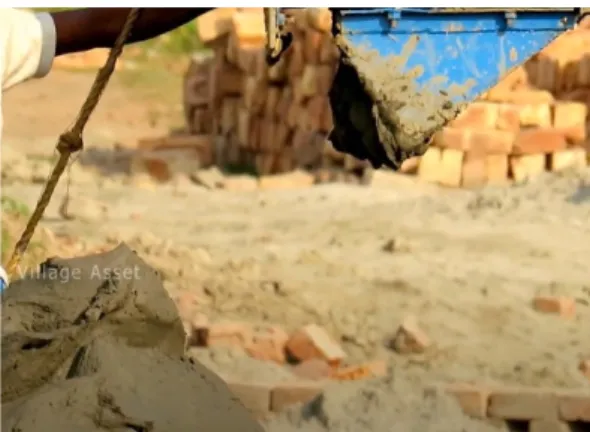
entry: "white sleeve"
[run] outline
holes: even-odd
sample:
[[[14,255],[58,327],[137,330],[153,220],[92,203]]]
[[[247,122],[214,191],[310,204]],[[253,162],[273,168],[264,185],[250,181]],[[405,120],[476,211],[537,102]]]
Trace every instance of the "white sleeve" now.
[[[46,13],[35,14],[25,10],[6,8],[0,8],[0,71],[2,75],[2,90],[6,90],[12,86],[32,78],[43,77],[50,71],[55,54],[56,44],[56,34],[55,25],[50,14]]]

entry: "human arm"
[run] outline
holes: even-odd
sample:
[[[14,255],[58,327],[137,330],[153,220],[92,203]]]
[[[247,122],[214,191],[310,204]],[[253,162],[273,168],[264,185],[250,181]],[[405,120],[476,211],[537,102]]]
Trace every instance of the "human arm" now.
[[[112,47],[130,11],[130,8],[85,8],[81,9],[54,12],[50,14],[55,24],[56,38],[55,56],[89,50],[95,48],[107,48]],[[145,8],[140,11],[139,17],[132,29],[128,43],[137,42],[153,38],[176,28],[207,12],[213,8]]]
[[[8,8],[0,8],[0,75],[3,91],[30,78],[39,78],[45,76],[50,70],[55,56],[65,54],[103,47],[107,48],[113,45],[130,10],[129,8],[90,8],[48,13],[35,14],[27,10]],[[133,28],[128,43],[136,42],[155,37],[186,23],[211,9],[203,8],[192,9],[176,8],[147,8],[140,11],[140,15]]]

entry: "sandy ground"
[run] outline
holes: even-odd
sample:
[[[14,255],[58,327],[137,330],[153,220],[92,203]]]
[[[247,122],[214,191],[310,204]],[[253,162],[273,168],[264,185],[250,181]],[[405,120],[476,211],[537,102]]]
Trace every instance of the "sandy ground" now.
[[[412,388],[437,381],[468,380],[535,385],[590,388],[576,367],[581,358],[590,355],[590,316],[590,281],[587,274],[590,249],[590,171],[545,176],[526,184],[471,191],[447,190],[399,177],[387,188],[328,185],[294,191],[231,192],[206,190],[181,177],[170,185],[158,186],[117,171],[122,159],[113,149],[117,144],[130,145],[139,137],[162,133],[178,119],[178,106],[158,108],[158,113],[120,80],[112,84],[86,134],[87,149],[69,172],[71,205],[87,216],[69,222],[60,217],[57,209],[67,190],[63,180],[42,224],[58,233],[68,233],[88,245],[126,240],[163,273],[165,286],[174,293],[191,291],[202,300],[196,307],[212,319],[236,319],[279,324],[290,330],[310,322],[321,324],[341,340],[352,360],[387,359],[391,376],[386,380],[341,386],[326,397],[308,424],[298,415],[288,415],[268,425],[271,432],[295,429],[385,432],[387,421],[403,412],[409,396],[400,402],[399,393],[409,395]],[[69,124],[93,76],[79,73],[54,72],[43,81],[24,85],[5,95],[5,131],[2,152],[3,193],[33,206],[42,188],[37,180],[48,173],[55,138]],[[392,353],[384,344],[408,313],[416,316],[436,345],[424,355],[406,357]],[[536,293],[560,293],[577,299],[577,316],[570,320],[539,314],[531,309],[531,300]],[[261,379],[273,369],[238,358],[200,353],[199,358],[219,372],[242,373],[252,379]],[[411,424],[405,430],[460,430],[459,426]],[[389,416],[373,415],[394,404]],[[96,208],[104,208],[104,216],[96,216]],[[436,417],[437,410],[431,407],[428,415]]]

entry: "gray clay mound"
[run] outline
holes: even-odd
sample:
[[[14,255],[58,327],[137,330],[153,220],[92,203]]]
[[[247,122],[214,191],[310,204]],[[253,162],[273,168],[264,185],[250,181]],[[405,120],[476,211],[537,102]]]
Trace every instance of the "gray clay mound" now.
[[[3,329],[2,340],[2,429],[8,431],[31,432],[105,431],[178,432],[262,431],[261,427],[231,394],[221,379],[197,362],[184,358],[184,332],[174,304],[165,291],[156,272],[147,265],[124,244],[104,254],[66,260],[52,259],[43,265],[39,274],[14,282],[3,295],[2,316]]]

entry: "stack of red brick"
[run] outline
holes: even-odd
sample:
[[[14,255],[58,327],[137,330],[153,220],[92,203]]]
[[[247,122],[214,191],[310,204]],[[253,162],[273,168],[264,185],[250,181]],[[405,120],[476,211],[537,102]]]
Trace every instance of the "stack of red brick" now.
[[[588,107],[590,103],[590,30],[582,26],[562,36],[540,53],[512,72],[478,101],[469,106],[464,113],[434,137],[432,147],[419,161],[418,174],[426,180],[449,186],[478,186],[491,183],[501,183],[511,179],[519,181],[544,171],[558,171],[568,167],[581,167],[587,165],[588,135]]]
[[[356,380],[388,375],[388,370],[385,360],[374,360],[359,364],[348,364],[345,352],[337,341],[322,327],[314,324],[306,325],[289,334],[279,326],[265,325],[253,325],[242,322],[211,322],[203,315],[193,309],[200,301],[189,293],[175,298],[186,329],[188,348],[199,347],[231,346],[242,350],[253,358],[281,365],[292,372],[295,379],[261,383],[254,379],[239,378],[232,376],[221,376],[235,395],[257,416],[265,416],[272,412],[279,412],[295,404],[308,402],[322,393],[329,382]],[[426,391],[442,391],[454,396],[466,415],[485,420],[515,422],[528,422],[530,431],[567,431],[569,422],[590,423],[590,392],[582,390],[571,390],[556,388],[535,388],[519,386],[486,385],[471,383],[451,383],[429,386]],[[387,345],[401,355],[412,355],[424,353],[435,345],[421,327],[416,317],[410,315],[405,318]],[[571,320],[576,314],[574,298],[540,295],[532,298],[532,306],[538,313],[553,314]],[[586,358],[579,361],[579,371],[590,380],[590,359]]]
[[[339,60],[339,53],[331,39],[332,16],[328,9],[312,9],[292,10],[287,14],[289,30],[295,39],[276,65],[268,67],[265,57],[266,34],[262,8],[246,9],[218,9],[200,17],[197,24],[201,39],[214,53],[210,59],[199,58],[190,68],[186,78],[185,98],[188,124],[191,133],[211,133],[217,137],[217,163],[222,166],[231,165],[251,165],[262,175],[291,171],[295,167],[310,166],[319,163],[327,134],[332,127],[332,118],[327,95]]]
[[[206,165],[252,167],[260,175],[283,173],[302,168],[311,169],[316,175],[315,181],[361,181],[368,167],[366,163],[335,151],[325,139],[332,126],[332,116],[327,95],[339,60],[339,53],[331,39],[332,16],[327,9],[300,9],[287,11],[289,29],[294,37],[293,43],[276,65],[269,67],[265,61],[265,29],[262,8],[239,9],[221,8],[204,15],[198,21],[199,37],[210,49],[212,54],[195,56],[185,78],[185,112],[190,138],[169,139],[167,147],[184,147],[171,153],[174,163],[168,163],[162,152],[143,152],[136,159],[150,174],[157,170],[159,179],[171,178],[171,165],[185,167],[190,172],[194,166]],[[581,27],[563,35],[545,50],[511,73],[496,86],[467,108],[463,114],[435,136],[431,147],[423,157],[407,161],[401,172],[417,172],[421,178],[448,186],[470,187],[523,179],[544,171],[553,171],[587,165],[588,131],[588,107],[590,103],[590,29]],[[187,167],[191,152],[201,156],[199,162]],[[193,142],[193,151],[184,142]]]

